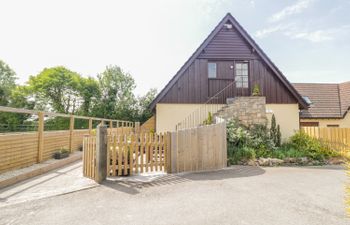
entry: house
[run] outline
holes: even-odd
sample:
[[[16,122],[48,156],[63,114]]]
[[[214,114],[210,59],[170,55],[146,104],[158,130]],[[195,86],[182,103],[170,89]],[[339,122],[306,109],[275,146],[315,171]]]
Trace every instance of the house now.
[[[307,109],[301,110],[300,117],[300,125],[303,126],[330,127],[343,127],[350,128],[350,113],[348,113],[350,108],[350,82],[346,82],[337,84],[315,83],[298,83],[292,84],[298,91],[309,103],[309,108]]]
[[[172,131],[176,129],[176,124],[205,103],[213,96],[222,90],[233,82],[236,84],[230,87],[233,94],[226,97],[251,96],[254,86],[258,85],[260,89],[260,93],[266,97],[266,111],[274,114],[277,122],[281,127],[282,136],[286,138],[292,135],[295,131],[299,129],[299,110],[307,109],[308,104],[301,96],[276,66],[267,56],[251,37],[235,19],[229,12],[219,23],[210,34],[161,91],[150,105],[150,107],[153,111],[155,116],[156,132]],[[223,99],[221,104],[225,104],[227,99]]]

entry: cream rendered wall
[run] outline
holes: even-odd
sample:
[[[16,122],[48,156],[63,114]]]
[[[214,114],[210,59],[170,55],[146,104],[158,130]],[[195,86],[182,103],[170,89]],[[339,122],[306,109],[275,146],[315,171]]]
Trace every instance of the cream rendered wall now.
[[[319,122],[319,127],[327,127],[327,125],[339,125],[339,127],[346,128],[350,128],[350,113],[348,112],[344,118],[345,119],[300,119],[301,122]]]
[[[183,120],[183,119],[187,117],[201,106],[201,104],[171,104],[161,103],[156,105],[156,131],[158,132],[175,131],[176,124]],[[272,114],[275,114],[277,124],[280,124],[281,128],[282,137],[284,140],[286,139],[295,133],[295,131],[299,130],[299,113],[298,104],[266,104],[267,115],[270,125]]]
[[[276,119],[276,123],[280,125],[281,132],[282,136],[282,140],[286,140],[291,136],[297,131],[299,130],[299,109],[298,104],[266,104],[266,108],[268,121],[268,125],[272,124],[271,123],[272,114],[274,114]]]
[[[156,132],[158,133],[160,132],[175,131],[176,127],[176,124],[180,122],[187,117],[201,106],[201,104],[168,104],[162,103],[156,105]]]

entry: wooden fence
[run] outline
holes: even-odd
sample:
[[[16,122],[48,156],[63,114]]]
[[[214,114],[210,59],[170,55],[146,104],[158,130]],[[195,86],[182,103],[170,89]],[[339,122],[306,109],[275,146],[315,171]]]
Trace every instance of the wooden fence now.
[[[58,113],[44,112],[30,110],[5,107],[0,106],[0,112],[7,112],[37,115],[38,123],[38,132],[0,133],[0,173],[15,169],[22,168],[52,158],[54,152],[63,148],[71,151],[75,151],[81,148],[83,144],[83,136],[89,134],[94,134],[93,125],[93,121],[100,121],[108,124],[110,128],[108,133],[122,134],[129,133],[133,128],[133,123],[129,121],[111,120],[100,118],[89,117],[70,115]],[[69,130],[55,131],[44,131],[45,116],[65,117],[70,118]],[[74,122],[75,118],[88,120],[88,129],[81,129],[79,130],[74,128]]]
[[[160,134],[146,133],[124,135],[114,134],[108,134],[106,150],[107,154],[107,165],[105,169],[107,170],[107,176],[123,176],[138,173],[158,171],[173,173],[214,170],[226,167],[227,163],[226,124],[224,123],[217,124],[179,131]],[[97,141],[95,136],[88,135],[84,137],[84,170],[84,176],[97,180],[95,176],[97,167],[96,162],[96,152],[105,150],[96,148]]]
[[[171,152],[170,154],[171,172],[176,173],[182,172],[201,171],[221,169],[227,166],[227,154],[226,131],[226,123],[223,122],[218,124],[203,126],[195,128],[175,131],[171,135]]]
[[[167,150],[169,147],[169,143],[170,133],[166,134],[141,133],[139,134],[119,134],[113,133],[107,135],[107,176],[120,176],[131,175],[135,173],[151,172],[156,171],[167,171]],[[96,137],[94,136],[88,135],[84,137],[84,156],[83,160],[84,164],[83,171],[85,176],[95,179],[96,169]]]
[[[301,127],[301,131],[307,134],[312,137],[316,138],[327,143],[330,147],[331,148],[337,151],[339,151],[343,153],[349,153],[350,151],[350,128],[327,127],[326,128],[314,127],[313,127]]]

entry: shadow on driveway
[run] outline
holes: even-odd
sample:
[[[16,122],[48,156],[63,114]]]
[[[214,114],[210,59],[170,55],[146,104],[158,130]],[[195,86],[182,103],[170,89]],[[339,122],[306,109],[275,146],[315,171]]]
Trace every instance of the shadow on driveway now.
[[[127,177],[119,179],[109,179],[105,181],[102,185],[109,188],[129,194],[134,195],[140,193],[140,190],[144,188],[150,188],[158,186],[169,185],[173,185],[181,183],[188,182],[210,180],[217,180],[232,179],[236,178],[256,176],[261,175],[265,173],[264,169],[260,167],[246,166],[233,166],[222,170],[206,172],[187,173],[179,174],[159,174],[143,176],[139,175],[137,176]]]

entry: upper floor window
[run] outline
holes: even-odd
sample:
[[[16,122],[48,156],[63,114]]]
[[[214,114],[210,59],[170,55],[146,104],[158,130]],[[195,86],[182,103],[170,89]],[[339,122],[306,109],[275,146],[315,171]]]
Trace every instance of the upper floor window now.
[[[216,78],[217,76],[217,64],[212,62],[209,62],[208,65],[208,78]]]
[[[236,62],[235,65],[235,75],[236,87],[239,88],[247,88],[249,87],[248,72],[248,63],[246,62]]]

